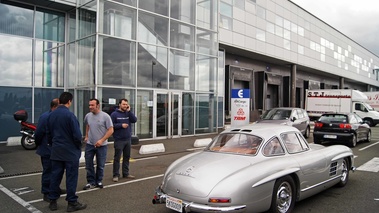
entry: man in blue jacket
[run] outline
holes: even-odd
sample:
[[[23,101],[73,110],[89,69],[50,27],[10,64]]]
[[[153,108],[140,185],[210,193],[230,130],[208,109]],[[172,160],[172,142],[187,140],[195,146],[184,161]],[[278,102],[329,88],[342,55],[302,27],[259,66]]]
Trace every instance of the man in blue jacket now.
[[[50,183],[50,190],[49,195],[50,203],[49,207],[52,211],[57,210],[57,200],[60,196],[60,189],[59,187],[64,173],[66,170],[66,188],[67,192],[66,201],[68,201],[67,212],[71,212],[79,210],[85,209],[88,205],[79,203],[76,193],[78,178],[79,160],[81,155],[82,139],[79,123],[75,115],[69,111],[69,107],[71,106],[73,98],[72,94],[68,92],[63,92],[58,99],[60,104],[57,109],[50,113],[48,118],[47,127],[48,142],[51,144],[51,155],[52,171]]]
[[[111,118],[113,123],[114,133],[113,132],[114,144],[115,153],[114,151],[113,174],[113,181],[116,182],[119,180],[120,175],[119,171],[121,154],[123,154],[122,170],[122,174],[124,178],[134,178],[134,176],[129,173],[129,163],[131,148],[131,139],[132,133],[131,124],[137,122],[137,118],[134,113],[130,111],[130,107],[127,99],[121,99],[119,102],[119,108],[111,114]]]
[[[50,153],[51,155],[51,148],[48,144],[48,141],[46,133],[46,129],[47,121],[49,114],[57,108],[59,103],[59,100],[60,99],[56,98],[51,101],[50,106],[50,110],[42,114],[39,119],[38,122],[37,128],[34,135],[37,146],[36,154],[40,155],[42,167],[41,189],[41,193],[44,194],[43,199],[44,201],[49,202],[51,201],[48,198],[50,184],[51,168]]]

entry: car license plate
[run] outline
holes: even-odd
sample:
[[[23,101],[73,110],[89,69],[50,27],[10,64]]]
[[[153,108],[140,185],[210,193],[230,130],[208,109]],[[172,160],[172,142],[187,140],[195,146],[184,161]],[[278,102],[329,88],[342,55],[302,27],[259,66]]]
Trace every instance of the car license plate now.
[[[335,135],[324,135],[324,138],[332,139],[336,139],[338,137]]]
[[[182,200],[175,198],[167,196],[166,199],[166,207],[170,209],[174,210],[178,212],[182,212]]]

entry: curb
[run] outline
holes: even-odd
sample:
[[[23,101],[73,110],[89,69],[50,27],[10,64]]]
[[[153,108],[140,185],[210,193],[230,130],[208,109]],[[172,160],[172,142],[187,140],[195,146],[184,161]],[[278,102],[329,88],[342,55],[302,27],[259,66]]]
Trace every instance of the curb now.
[[[154,153],[165,152],[165,148],[163,143],[157,143],[159,144],[155,144],[143,145],[140,147],[139,154],[143,155],[144,154],[150,154]]]
[[[16,146],[21,145],[21,140],[22,136],[18,136],[14,137],[8,137],[6,142],[7,146]]]
[[[210,138],[205,138],[203,139],[196,139],[193,146],[196,147],[205,147],[213,140]]]

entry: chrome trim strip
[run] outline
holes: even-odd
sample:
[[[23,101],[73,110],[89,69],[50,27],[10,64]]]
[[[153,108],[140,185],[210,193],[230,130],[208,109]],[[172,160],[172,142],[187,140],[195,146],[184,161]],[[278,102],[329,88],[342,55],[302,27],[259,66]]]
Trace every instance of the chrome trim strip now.
[[[341,175],[337,175],[339,176],[336,176],[332,178],[327,180],[314,185],[301,190],[301,192],[303,192],[319,186],[331,181],[335,180],[336,179],[341,178]]]

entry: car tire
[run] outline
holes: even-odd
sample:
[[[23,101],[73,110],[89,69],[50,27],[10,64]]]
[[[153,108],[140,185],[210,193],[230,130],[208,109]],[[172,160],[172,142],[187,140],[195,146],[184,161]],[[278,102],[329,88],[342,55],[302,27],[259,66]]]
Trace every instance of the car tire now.
[[[284,177],[277,179],[275,183],[272,197],[271,206],[269,212],[273,213],[282,212],[280,213],[292,212],[293,209],[295,204],[296,196],[296,190],[295,183],[292,177],[288,176],[284,176]]]
[[[349,173],[350,169],[348,160],[347,159],[343,159],[341,167],[342,168],[340,182],[336,185],[339,187],[343,187],[347,184],[349,177]]]
[[[371,140],[371,131],[368,131],[365,142],[370,142]]]
[[[310,126],[307,126],[306,131],[305,129],[304,136],[305,138],[309,138],[310,134]]]
[[[364,119],[364,120],[370,127],[374,127],[375,126],[372,119]]]
[[[22,145],[24,149],[29,150],[33,150],[37,148],[37,144],[36,146],[34,138],[30,137],[26,135],[23,135],[21,139],[21,145]]]
[[[357,143],[357,138],[356,134],[353,134],[352,138],[349,142],[349,147],[355,147]]]

